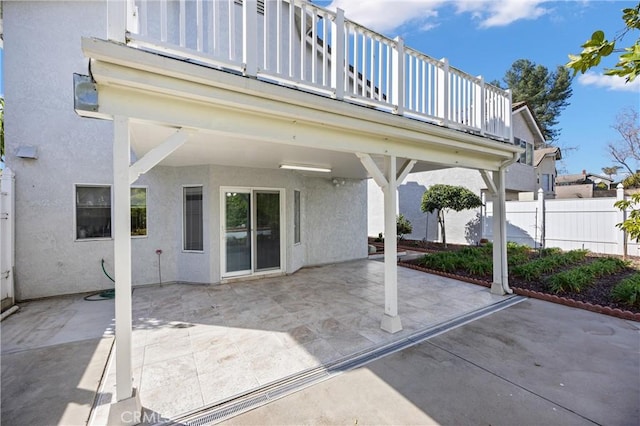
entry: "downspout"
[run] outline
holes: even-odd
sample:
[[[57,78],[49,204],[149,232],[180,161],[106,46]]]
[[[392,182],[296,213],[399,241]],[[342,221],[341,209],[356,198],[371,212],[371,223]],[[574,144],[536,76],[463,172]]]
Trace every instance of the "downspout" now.
[[[518,161],[520,157],[520,153],[514,152],[511,159],[506,160],[501,163],[499,167],[499,171],[502,172],[504,169],[504,176],[506,177],[506,170],[505,169],[512,164]],[[510,287],[508,283],[508,272],[507,273],[507,279],[502,279],[502,288],[506,294],[513,294],[513,291]],[[506,254],[507,249],[506,244],[503,248],[505,254],[502,261],[505,266],[506,270],[508,271],[508,262]],[[506,199],[503,207],[505,210],[504,214],[506,218]],[[506,241],[507,237],[505,228],[504,240]],[[503,183],[503,187],[506,183],[506,178],[505,178]],[[506,191],[506,189],[504,188],[501,190]]]

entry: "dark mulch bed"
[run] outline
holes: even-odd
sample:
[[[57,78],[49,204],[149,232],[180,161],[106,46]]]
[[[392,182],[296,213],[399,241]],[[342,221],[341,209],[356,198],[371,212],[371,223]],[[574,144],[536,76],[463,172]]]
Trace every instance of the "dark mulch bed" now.
[[[630,258],[631,266],[623,271],[616,274],[601,277],[591,286],[580,293],[564,292],[557,295],[569,299],[635,313],[640,313],[640,307],[621,304],[612,299],[611,294],[613,287],[627,277],[640,270],[640,258]],[[549,276],[543,276],[540,280],[532,281],[527,281],[511,274],[509,280],[510,287],[533,291],[546,294],[556,295],[549,290],[546,282]],[[399,245],[399,249],[417,249],[428,252],[445,251],[443,250],[454,251],[466,246],[448,244],[446,250],[442,244],[410,240],[402,240]],[[473,275],[461,270],[453,273],[461,277],[491,282],[492,275],[482,276]],[[583,264],[589,263],[595,260],[600,255],[588,255]],[[417,261],[409,261],[406,263],[418,264]],[[580,265],[574,265],[566,269],[579,266]]]

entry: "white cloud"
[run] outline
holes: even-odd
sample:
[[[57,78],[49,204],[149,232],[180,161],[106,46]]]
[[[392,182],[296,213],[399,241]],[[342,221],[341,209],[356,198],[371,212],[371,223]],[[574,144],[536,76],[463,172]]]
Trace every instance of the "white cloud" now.
[[[640,78],[636,78],[632,83],[626,83],[625,78],[600,74],[596,74],[595,72],[587,72],[578,77],[579,84],[586,86],[593,86],[613,91],[626,91],[640,93]]]
[[[547,0],[362,0],[358,1],[350,0],[333,0],[329,8],[334,9],[338,7],[344,10],[347,18],[380,32],[384,33],[393,31],[405,24],[411,23],[418,24],[418,28],[424,31],[433,28],[437,23],[427,22],[431,18],[438,17],[438,9],[448,5],[453,5],[457,13],[467,13],[478,20],[478,26],[482,28],[505,26],[522,19],[536,19],[548,13],[549,9],[541,7]]]
[[[437,8],[443,4],[443,0],[366,0],[355,1],[353,0],[333,0],[331,4],[328,8],[334,10],[338,8],[344,9],[346,18],[382,33],[390,32],[407,23],[421,23],[424,27],[426,19],[437,16]]]
[[[471,13],[473,17],[479,20],[479,26],[482,28],[505,26],[522,19],[534,20],[548,13],[550,11],[540,6],[545,0],[493,0],[489,1],[481,0],[464,0],[456,2],[456,9],[458,13]]]

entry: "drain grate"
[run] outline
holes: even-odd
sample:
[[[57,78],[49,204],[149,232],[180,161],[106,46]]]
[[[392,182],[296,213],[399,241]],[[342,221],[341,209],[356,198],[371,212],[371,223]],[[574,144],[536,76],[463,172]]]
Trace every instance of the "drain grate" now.
[[[209,406],[176,419],[163,425],[182,426],[204,426],[214,424],[226,419],[255,408],[347,371],[352,370],[378,359],[407,348],[500,310],[507,308],[523,301],[527,297],[517,296],[511,296],[509,298],[420,331],[392,343],[369,350],[311,369],[299,373]]]

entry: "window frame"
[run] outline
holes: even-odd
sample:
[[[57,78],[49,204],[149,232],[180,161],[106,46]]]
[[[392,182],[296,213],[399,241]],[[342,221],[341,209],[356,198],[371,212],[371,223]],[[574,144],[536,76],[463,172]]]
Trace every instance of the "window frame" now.
[[[189,184],[187,185],[182,185],[181,197],[182,211],[182,242],[181,246],[182,248],[182,252],[189,253],[204,253],[204,234],[205,236],[204,227],[204,184]],[[187,219],[186,208],[186,188],[199,188],[201,196],[201,209],[200,213],[201,225],[201,249],[187,249],[186,246],[187,233],[186,224]]]
[[[294,189],[293,200],[293,239],[294,245],[301,245],[301,228],[302,222],[301,224],[302,217],[301,219],[302,202],[301,191]]]
[[[112,185],[108,184],[75,183],[73,186],[73,201],[74,219],[73,223],[74,241],[80,242],[89,241],[99,241],[112,240],[113,238],[112,228],[113,212],[113,202]],[[79,235],[78,210],[79,208],[78,203],[78,188],[109,188],[109,230],[110,235],[102,237],[88,237],[80,238]],[[86,208],[89,206],[79,207],[82,208]]]
[[[141,238],[147,238],[149,234],[149,223],[148,212],[149,214],[148,201],[149,197],[148,196],[149,192],[148,190],[148,186],[131,186],[130,191],[130,199],[132,196],[131,192],[135,189],[144,189],[145,193],[145,219],[146,231],[144,235],[133,235],[133,226],[131,226],[131,237],[136,239]],[[131,217],[133,220],[133,209],[134,207],[132,203],[130,207],[131,211]]]

